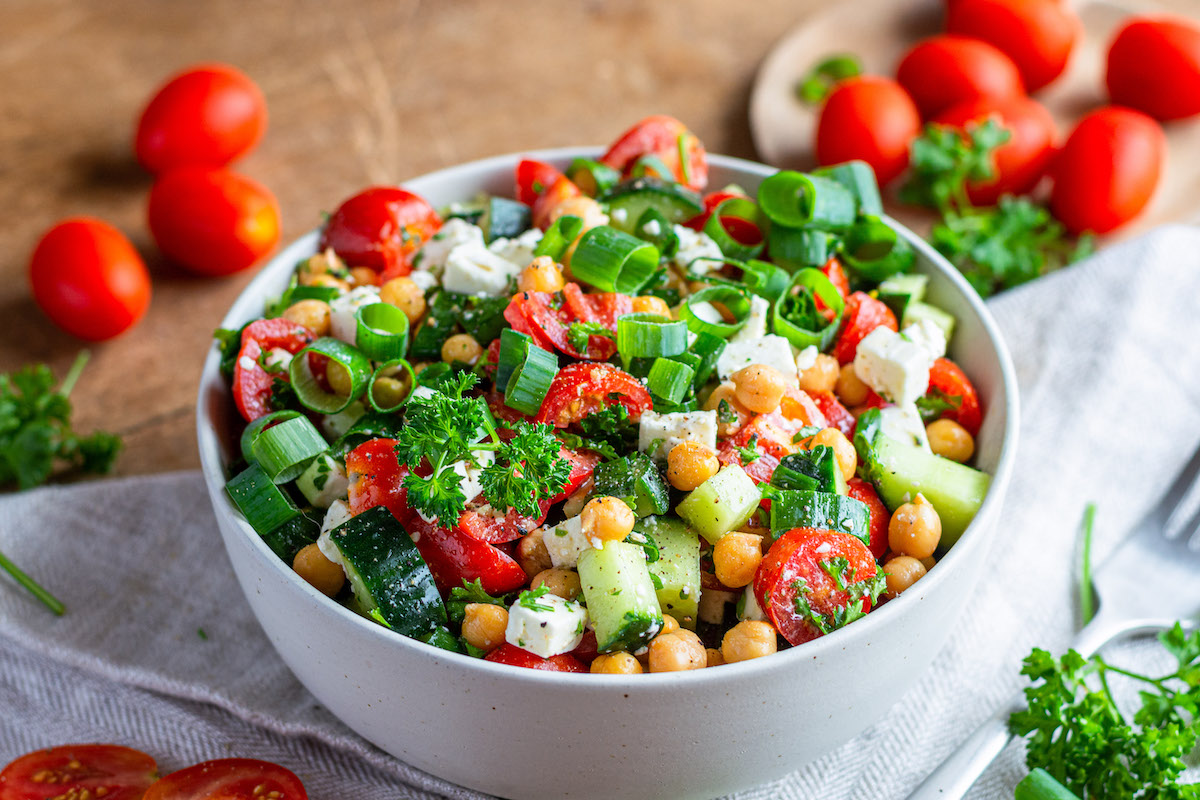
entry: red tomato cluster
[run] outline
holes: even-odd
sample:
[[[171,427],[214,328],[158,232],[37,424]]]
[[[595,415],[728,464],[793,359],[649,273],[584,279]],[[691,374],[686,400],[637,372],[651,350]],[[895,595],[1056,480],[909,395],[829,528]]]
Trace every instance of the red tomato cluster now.
[[[262,185],[226,167],[255,148],[267,126],[267,111],[263,94],[250,78],[231,66],[209,63],[188,69],[169,80],[154,95],[139,118],[133,147],[138,161],[157,177],[149,195],[148,225],[162,254],[199,275],[226,275],[251,267],[277,246],[281,233],[279,206],[271,192]],[[151,294],[150,275],[133,245],[119,230],[100,220],[84,217],[59,222],[44,235],[31,257],[30,276],[35,301],[54,322],[73,336],[96,341],[112,338],[135,324],[147,310]]]

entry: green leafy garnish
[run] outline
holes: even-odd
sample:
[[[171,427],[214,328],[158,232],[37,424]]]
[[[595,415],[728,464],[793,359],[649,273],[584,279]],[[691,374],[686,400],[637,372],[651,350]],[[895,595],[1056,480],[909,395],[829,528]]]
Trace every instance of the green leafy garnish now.
[[[792,441],[794,443],[799,443],[816,435],[823,429],[818,426],[804,426],[797,431],[793,436]]]
[[[862,65],[856,56],[844,54],[829,57],[815,65],[794,87],[795,95],[804,103],[814,105],[822,103],[838,82],[862,74]]]
[[[819,565],[834,581],[838,589],[847,595],[847,601],[836,608],[832,614],[824,614],[813,609],[807,598],[811,591],[805,578],[797,578],[792,584],[796,591],[794,606],[798,614],[824,635],[841,628],[865,615],[862,600],[869,598],[873,605],[886,587],[886,575],[880,570],[873,576],[859,580],[853,580],[855,571],[847,558],[836,556],[820,561]]]
[[[717,414],[718,422],[724,424],[733,424],[738,422],[738,415],[728,400],[723,399],[718,402]]]
[[[927,394],[916,400],[915,404],[923,422],[927,424],[940,418],[946,411],[956,411],[961,407],[963,399],[961,395],[949,395],[935,387],[930,389]]]
[[[462,587],[453,587],[445,604],[449,620],[456,623],[461,624],[465,615],[465,607],[470,604],[490,604],[508,608],[508,604],[503,596],[492,596],[484,590],[481,584],[481,579],[478,578],[471,582],[467,582],[464,578]]]
[[[743,465],[749,464],[761,457],[762,453],[757,450],[758,435],[752,435],[750,439],[745,446],[740,446],[735,448],[738,453]]]
[[[543,585],[535,589],[522,591],[518,597],[517,604],[532,611],[539,612],[550,612],[554,610],[554,606],[536,602],[541,598],[551,593],[547,587]]]
[[[623,454],[637,449],[638,427],[628,419],[628,409],[617,401],[605,408],[586,416],[579,424],[581,435],[565,434],[564,438],[567,444],[574,449],[590,449],[598,453],[606,460],[613,460],[623,457]]]
[[[588,351],[590,337],[594,335],[606,337],[615,340],[615,333],[599,323],[587,322],[572,322],[568,329],[567,337],[569,345],[581,354]]]

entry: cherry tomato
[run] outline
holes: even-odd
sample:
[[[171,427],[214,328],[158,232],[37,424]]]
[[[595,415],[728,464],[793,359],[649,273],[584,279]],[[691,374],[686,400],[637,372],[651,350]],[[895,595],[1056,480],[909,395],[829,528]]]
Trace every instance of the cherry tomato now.
[[[263,136],[267,125],[267,110],[263,94],[253,80],[232,66],[221,64],[209,64],[191,68],[173,77],[160,87],[144,110],[138,122],[135,139],[135,151],[138,161],[148,170],[156,173],[182,166],[222,167],[250,152]]]
[[[1112,103],[1141,111],[1159,120],[1182,119],[1200,114],[1200,27],[1194,21],[1179,17],[1132,17],[1118,32],[1109,49],[1107,60],[1106,85]]]
[[[835,427],[848,437],[852,437],[856,424],[856,419],[851,413],[837,398],[832,392],[818,392],[811,395],[814,402],[826,419],[828,426]]]
[[[504,594],[524,586],[529,580],[521,566],[505,552],[459,528],[448,528],[427,521],[419,515],[412,515],[405,526],[430,569],[440,592],[446,597],[452,588],[461,587],[464,580],[470,582],[479,579],[484,590],[493,595]]]
[[[320,249],[332,248],[348,266],[365,266],[382,273],[382,281],[411,272],[411,259],[418,249],[436,233],[443,223],[436,211],[420,196],[398,187],[372,187],[344,201],[331,216],[321,234]]]
[[[64,745],[26,754],[7,765],[0,773],[0,800],[49,800],[53,798],[102,797],[106,800],[140,800],[157,777],[156,761],[147,754],[122,746],[103,744]]]
[[[1050,201],[1051,212],[1073,233],[1088,231],[1105,234],[1136,217],[1150,201],[1159,183],[1166,151],[1165,135],[1157,122],[1138,111],[1117,107],[1107,107],[1091,112],[1079,122],[1055,158],[1051,168],[1053,186]]]
[[[778,457],[767,451],[765,443],[756,442],[754,449],[757,454],[753,459],[748,460],[743,456],[743,452],[732,439],[727,439],[718,445],[718,459],[721,466],[736,465],[742,467],[745,472],[756,484],[769,483],[780,462]]]
[[[555,183],[559,178],[564,177],[563,173],[555,167],[547,163],[530,159],[523,159],[518,164],[515,172],[516,186],[515,198],[524,204],[532,206],[539,196]]]
[[[488,654],[484,659],[492,662],[538,670],[580,673],[585,673],[589,671],[583,663],[569,653],[560,654],[546,659],[510,644],[506,642]]]
[[[952,107],[936,117],[933,122],[961,129],[993,118],[1010,133],[1010,138],[994,151],[995,178],[985,181],[971,181],[967,187],[969,199],[976,205],[994,205],[1003,194],[1024,194],[1032,190],[1043,176],[1053,156],[1057,132],[1055,123],[1049,111],[1035,100],[1021,95],[995,100],[986,99],[971,101]]]
[[[653,404],[649,392],[637,379],[617,367],[603,363],[575,363],[567,366],[557,373],[536,418],[538,422],[564,427],[580,421],[590,414],[619,402],[626,407],[629,419],[636,422]]]
[[[1079,17],[1067,4],[1057,0],[958,0],[948,8],[946,29],[950,33],[980,39],[993,45],[1011,58],[1020,72],[1026,90],[1032,93],[1046,86],[1062,74],[1082,29]]]
[[[661,177],[680,183],[696,190],[704,190],[708,180],[708,169],[706,152],[700,140],[679,120],[665,115],[654,115],[642,120],[619,137],[601,158],[601,162],[627,175],[640,158],[648,155],[658,157],[673,174]]]
[[[820,271],[827,277],[844,301],[850,294],[850,286],[849,279],[845,270],[839,259],[832,257],[821,267]],[[818,307],[822,307],[823,303],[818,296],[814,295],[817,300]]]
[[[994,46],[978,39],[947,34],[928,38],[917,44],[904,57],[897,68],[897,81],[910,95],[924,118],[930,118],[951,107],[967,101],[986,99],[996,100],[1023,95],[1024,89],[1019,71],[1010,58]]]
[[[919,112],[910,97],[898,83],[886,78],[866,76],[844,80],[830,94],[821,110],[816,133],[815,151],[818,162],[824,166],[856,159],[864,160],[872,167],[881,186],[890,182],[901,174],[908,165],[910,142],[920,134],[921,122]]]
[[[787,387],[780,404],[780,413],[789,421],[800,427],[810,426],[825,427],[829,424],[824,415],[809,393],[796,387]]]
[[[348,495],[348,506],[353,515],[357,515],[371,508],[382,505],[387,507],[400,523],[405,524],[414,514],[407,504],[407,491],[402,482],[409,473],[408,467],[399,463],[394,448],[397,440],[386,438],[379,438],[364,442],[347,453],[345,463],[349,480]]]
[[[957,364],[946,358],[937,358],[930,371],[930,381],[927,394],[936,393],[937,397],[956,407],[945,411],[940,416],[959,422],[973,437],[978,435],[982,422],[982,412],[978,395],[971,381]]]
[[[569,334],[570,324],[577,321],[600,324],[612,331],[616,331],[618,317],[632,311],[632,299],[625,295],[613,293],[584,294],[577,283],[569,283],[564,286],[561,304],[553,294],[538,292],[522,292],[514,296],[503,314],[514,330],[530,334],[538,346],[551,351],[556,349],[576,359],[606,360],[616,353],[616,343],[613,338],[597,335],[588,336],[587,351],[580,351],[571,344]]]
[[[789,643],[797,645],[819,637],[825,632],[815,622],[797,609],[796,599],[802,596],[815,616],[819,615],[830,628],[834,613],[846,608],[851,601],[847,591],[839,589],[835,579],[822,565],[833,567],[836,558],[848,561],[847,573],[841,576],[847,585],[873,579],[879,569],[869,549],[857,538],[851,535],[824,530],[797,528],[785,533],[772,544],[756,574],[753,585],[756,598],[766,617]],[[870,612],[872,604],[869,595],[861,600],[862,612]]]
[[[863,292],[859,291],[852,294],[846,299],[842,329],[834,345],[832,353],[842,365],[853,361],[859,344],[863,338],[877,327],[884,326],[894,331],[899,329],[894,313],[881,301]]]
[[[879,497],[872,484],[857,477],[852,477],[847,482],[847,495],[866,504],[869,509],[869,534],[870,542],[869,549],[873,557],[877,560],[883,558],[888,548],[888,528],[890,521],[890,513]]]
[[[55,324],[73,336],[92,341],[109,339],[125,331],[141,319],[149,305],[151,293],[150,278],[143,261],[128,239],[114,227],[98,219],[82,217],[60,222],[44,234],[32,254],[29,271],[34,301]]]
[[[600,455],[589,451],[574,451],[564,446],[560,450],[560,456],[572,464],[568,478],[561,491],[550,500],[552,504],[564,500],[582,486],[592,475],[595,468],[602,460]]]
[[[304,327],[281,318],[256,320],[243,329],[240,350],[234,368],[232,393],[236,406],[248,423],[273,411],[270,402],[275,378],[287,380],[287,372],[268,373],[263,363],[263,353],[279,348],[294,355],[315,338],[314,334]]]
[[[586,630],[580,643],[574,650],[570,651],[570,655],[584,664],[589,665],[598,657],[598,643],[593,629]]]
[[[275,248],[280,238],[280,215],[277,202],[268,189],[247,177],[225,170],[215,170],[199,167],[182,167],[162,174],[155,183],[150,194],[148,212],[149,227],[160,249],[168,258],[201,275],[223,276],[251,267]]]
[[[169,774],[152,785],[145,794],[144,800],[262,800],[267,797],[276,800],[307,800],[308,796],[298,777],[289,770],[276,764],[259,760],[233,758],[208,761]]]
[[[535,226],[542,230],[548,229],[554,221],[553,213],[558,206],[565,201],[583,195],[582,190],[567,177],[560,175],[556,180],[541,192],[532,204],[531,217]]]

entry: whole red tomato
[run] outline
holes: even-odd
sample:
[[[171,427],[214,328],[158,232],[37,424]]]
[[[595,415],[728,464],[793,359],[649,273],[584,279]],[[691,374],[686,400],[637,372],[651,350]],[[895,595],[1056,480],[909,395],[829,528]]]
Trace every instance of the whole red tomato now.
[[[1133,17],[1116,34],[1108,53],[1106,79],[1107,89],[1113,103],[1136,109],[1160,120],[1180,119],[1200,114],[1200,26],[1190,20],[1174,17]]]
[[[192,167],[183,167],[161,175],[152,188],[149,199],[148,216],[149,227],[161,251],[172,260],[199,274],[215,276],[227,275],[250,267],[274,249],[280,238],[280,215],[278,205],[270,191],[257,182],[231,171]]]
[[[1159,124],[1141,112],[1119,107],[1105,107],[1092,112],[1080,121],[1055,158],[1051,168],[1053,183],[1050,204],[1053,213],[1073,234],[1088,231],[1103,233],[1113,230],[1139,214],[1151,199],[1160,179],[1166,147],[1165,136]]]
[[[824,165],[859,159],[871,165],[880,184],[885,185],[900,175],[908,165],[910,142],[920,133],[921,119],[914,102],[899,84],[887,78],[867,76],[842,81],[827,98],[821,111],[816,134],[815,150],[818,162]]]
[[[218,167],[226,165],[250,152],[262,137],[267,125],[267,110],[262,92],[250,78],[232,66],[221,64],[207,64],[191,68],[174,76],[159,88],[144,110],[138,122],[135,139],[135,156],[145,168],[156,173],[176,167],[191,165]]]
[[[996,100],[977,100],[958,105],[937,116],[933,122],[963,129],[970,123],[981,123],[991,117],[1010,132],[1010,139],[994,151],[995,177],[987,181],[975,181],[968,184],[968,196],[975,205],[992,205],[1004,194],[1021,194],[1032,190],[1044,174],[1053,155],[1057,132],[1053,117],[1047,109],[1035,100],[1024,96],[1014,96]]]
[[[992,45],[978,39],[954,35],[939,35],[924,40],[916,45],[904,56],[897,69],[897,81],[910,95],[924,118],[930,118],[955,105],[972,100],[996,100],[1023,94],[1024,89],[1020,74],[1012,59]]]
[[[1027,91],[1034,92],[1055,80],[1065,69],[1082,27],[1078,17],[1068,4],[1057,0],[957,0],[948,7],[946,28],[949,33],[978,38],[995,46],[1010,57],[1020,72]]]
[[[381,186],[369,188],[344,201],[330,217],[322,233],[320,249],[333,248],[339,257],[350,266],[366,266],[381,272],[384,281],[396,276],[407,275],[411,270],[411,260],[416,251],[437,232],[442,222],[435,210],[422,197],[401,188]]]
[[[30,264],[30,277],[34,299],[41,309],[63,330],[82,339],[97,341],[113,338],[135,324],[144,314],[150,302],[151,288],[149,275],[142,259],[127,238],[110,224],[94,218],[80,217],[58,223],[43,236],[34,250]]]

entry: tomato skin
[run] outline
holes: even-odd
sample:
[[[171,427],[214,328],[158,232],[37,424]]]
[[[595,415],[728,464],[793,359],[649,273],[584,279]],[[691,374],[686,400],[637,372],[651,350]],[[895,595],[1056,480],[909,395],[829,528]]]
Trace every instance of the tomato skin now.
[[[156,173],[182,166],[222,167],[250,152],[260,141],[267,127],[267,108],[262,92],[252,79],[236,68],[225,64],[205,64],[193,67],[172,77],[158,89],[141,114],[136,129],[134,148],[137,159],[147,170]]]
[[[852,437],[856,424],[856,419],[851,413],[838,399],[832,392],[820,392],[811,394],[812,399],[827,421],[827,425],[836,428],[848,437]]]
[[[333,248],[336,254],[349,266],[365,266],[382,273],[382,280],[409,274],[413,255],[442,226],[442,220],[429,203],[420,196],[399,187],[378,186],[367,189],[345,200],[333,213],[322,231],[319,249]]]
[[[1180,17],[1131,17],[1114,38],[1107,55],[1106,84],[1112,103],[1141,111],[1161,121],[1181,119],[1200,114],[1200,27],[1193,21]]]
[[[859,344],[863,338],[877,327],[884,326],[893,331],[898,331],[899,327],[894,314],[883,302],[860,291],[852,293],[846,300],[842,329],[834,345],[832,353],[842,365],[853,361]]]
[[[576,197],[582,196],[583,192],[568,178],[560,174],[558,178],[536,197],[532,205],[531,216],[533,224],[542,231],[546,230],[553,224],[555,217],[553,213],[561,203]]]
[[[641,156],[650,155],[658,157],[674,173],[670,176],[662,176],[699,191],[704,189],[708,181],[708,168],[706,152],[700,140],[679,120],[665,115],[653,115],[642,120],[620,136],[600,159],[601,163],[627,174]],[[681,149],[685,157],[681,160]]]
[[[569,364],[557,373],[535,420],[561,428],[577,422],[617,401],[625,406],[630,420],[635,422],[639,420],[643,412],[652,408],[653,402],[647,389],[634,377],[616,367],[603,363],[583,363]],[[608,396],[615,393],[620,396],[611,401]]]
[[[150,229],[160,250],[170,259],[200,275],[224,276],[249,268],[273,250],[280,241],[281,229],[279,206],[271,192],[256,181],[230,171],[200,167],[183,167],[161,174],[149,195],[148,220]]]
[[[408,466],[399,463],[394,448],[397,440],[385,438],[378,438],[360,444],[346,455],[345,463],[349,479],[348,505],[352,515],[357,515],[371,508],[382,505],[387,507],[401,524],[406,523],[414,514],[407,504],[407,489],[402,485],[409,472]]]
[[[888,527],[890,522],[891,514],[882,502],[871,483],[856,477],[851,477],[847,482],[847,495],[866,504],[870,510],[869,524],[870,552],[876,560],[882,559],[888,549]]]
[[[559,178],[564,177],[563,173],[555,167],[547,163],[530,159],[524,159],[519,162],[515,171],[516,199],[524,204],[532,206],[539,196],[555,183]]]
[[[1150,201],[1159,183],[1166,152],[1165,134],[1154,120],[1138,111],[1110,106],[1093,111],[1080,121],[1056,156],[1051,166],[1052,188],[1050,202],[1051,211],[1073,234],[1088,231],[1101,234],[1114,230],[1137,216]]]
[[[909,163],[909,143],[920,134],[921,121],[919,113],[913,101],[899,84],[887,78],[866,76],[844,80],[830,94],[821,110],[816,133],[815,149],[817,161],[823,166],[857,159],[863,160],[872,167],[881,186],[888,184],[902,173]]]
[[[961,397],[961,402],[958,408],[944,411],[940,417],[955,420],[966,429],[973,437],[978,436],[982,423],[982,411],[977,391],[970,380],[959,366],[949,359],[944,357],[936,359],[930,371],[929,391],[936,390],[949,397]]]
[[[971,101],[952,107],[936,117],[933,122],[962,130],[973,124],[980,124],[992,117],[1011,134],[1010,139],[994,151],[995,177],[987,181],[972,181],[967,186],[968,197],[975,205],[994,205],[1003,194],[1022,194],[1030,192],[1042,178],[1053,157],[1057,130],[1053,117],[1043,105],[1028,97],[1015,96],[996,100],[987,99]]]
[[[850,295],[850,286],[849,279],[845,270],[839,259],[832,257],[821,267],[820,271],[827,277],[844,300]]]
[[[1011,58],[992,45],[978,39],[950,34],[944,34],[924,39],[907,52],[897,68],[896,80],[910,95],[923,117],[928,119],[953,106],[969,101],[985,99],[996,100],[1024,94],[1024,89],[1020,73]]]
[[[144,800],[260,800],[266,796],[281,800],[307,800],[308,796],[299,778],[289,770],[276,764],[259,760],[231,758],[207,761],[169,774],[152,785],[145,794]]]
[[[90,341],[102,341],[116,336],[136,324],[144,315],[149,305],[151,294],[150,277],[143,261],[128,239],[116,228],[101,220],[89,217],[79,217],[62,221],[47,231],[36,246],[30,260],[29,273],[34,301],[57,326],[74,336]]]
[[[479,579],[484,590],[493,595],[504,594],[524,586],[528,581],[528,577],[521,566],[503,551],[459,528],[448,528],[427,521],[418,515],[411,515],[405,526],[429,568],[442,595],[447,596],[452,588],[461,587],[464,580],[470,582]]]
[[[140,800],[157,777],[157,764],[151,756],[131,748],[105,744],[63,745],[29,753],[17,758],[0,771],[0,800],[48,800],[52,797],[69,797],[82,796],[82,790],[88,790],[90,798],[103,796],[106,800]]]
[[[1026,90],[1031,93],[1048,85],[1062,74],[1082,30],[1080,18],[1061,0],[958,0],[948,8],[946,30],[950,33],[977,38],[991,44],[1009,56],[1019,70]]]
[[[561,654],[545,659],[508,643],[504,643],[487,655],[484,659],[493,662],[537,670],[579,673],[585,673],[589,671],[583,663],[569,653]]]
[[[615,332],[618,318],[632,311],[632,299],[626,295],[613,293],[584,294],[577,283],[568,283],[563,288],[561,302],[552,293],[536,292],[520,292],[514,296],[503,314],[513,329],[531,335],[538,346],[550,351],[557,350],[576,359],[595,360],[606,360],[616,353],[616,343],[613,338],[595,335],[589,336],[586,351],[580,351],[571,344],[569,334],[570,323],[577,321],[597,323]]]
[[[243,418],[250,422],[273,411],[270,402],[274,377],[259,363],[259,358],[264,351],[280,348],[294,355],[315,338],[314,334],[306,328],[281,318],[255,320],[242,331],[241,347],[234,369],[232,394],[236,405]],[[285,373],[279,377],[287,378]]]

